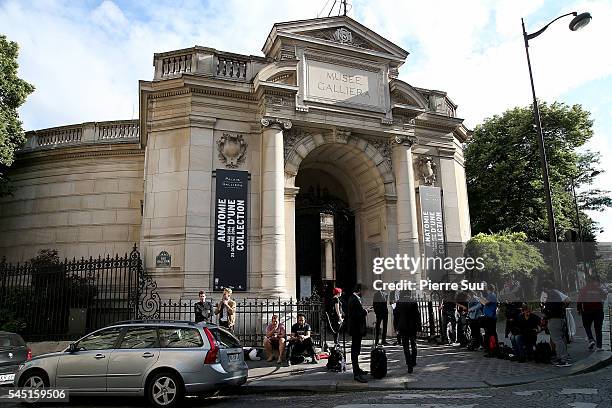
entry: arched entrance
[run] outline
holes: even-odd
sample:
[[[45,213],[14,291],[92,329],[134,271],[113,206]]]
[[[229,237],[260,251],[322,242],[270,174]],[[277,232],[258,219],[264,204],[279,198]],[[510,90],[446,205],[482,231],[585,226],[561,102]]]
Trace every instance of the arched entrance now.
[[[295,201],[296,249],[296,277],[297,293],[307,297],[313,289],[321,293],[332,287],[340,287],[346,289],[353,287],[357,281],[356,268],[355,216],[348,203],[348,197],[341,183],[331,174],[326,171],[315,168],[305,168],[298,173],[295,184],[300,190]]]
[[[288,221],[294,227],[289,229],[287,240],[295,239],[288,246],[288,260],[294,252],[293,265],[288,265],[288,282],[293,276],[296,296],[307,296],[313,288],[319,293],[325,293],[334,285],[350,291],[356,282],[367,285],[372,283],[371,261],[374,256],[380,256],[389,252],[389,242],[395,240],[395,229],[386,227],[395,212],[395,187],[390,161],[383,157],[375,142],[337,132],[331,132],[327,135],[310,133],[297,138],[296,142],[286,155],[285,167],[286,189],[298,192],[286,205]]]

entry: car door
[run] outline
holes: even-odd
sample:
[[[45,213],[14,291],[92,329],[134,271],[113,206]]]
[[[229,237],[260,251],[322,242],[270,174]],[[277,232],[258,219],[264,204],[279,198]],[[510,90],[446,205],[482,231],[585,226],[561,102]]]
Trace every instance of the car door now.
[[[128,326],[119,344],[112,352],[109,361],[107,373],[107,390],[110,392],[116,391],[127,392],[136,392],[142,389],[143,377],[157,361],[160,353],[158,335],[157,330],[155,326]]]
[[[123,328],[119,327],[113,327],[97,331],[85,337],[76,343],[76,351],[72,352],[68,351],[64,352],[59,358],[56,375],[56,388],[68,388],[73,392],[106,392],[106,379],[108,363],[112,352]]]

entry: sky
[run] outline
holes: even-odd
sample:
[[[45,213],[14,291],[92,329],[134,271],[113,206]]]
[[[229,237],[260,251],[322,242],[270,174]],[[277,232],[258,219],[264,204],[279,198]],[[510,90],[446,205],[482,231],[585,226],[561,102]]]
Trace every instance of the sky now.
[[[400,79],[414,86],[445,91],[458,107],[458,116],[464,118],[467,127],[471,129],[486,118],[516,106],[526,106],[531,103],[531,91],[522,37],[521,18],[525,19],[528,33],[534,32],[557,16],[573,11],[589,11],[593,17],[592,23],[578,32],[568,30],[569,17],[557,21],[540,36],[530,41],[530,51],[537,95],[542,100],[579,104],[592,113],[595,135],[585,148],[602,153],[601,168],[606,172],[598,176],[592,187],[612,190],[612,54],[609,43],[612,38],[612,1],[504,0],[437,1],[381,0],[351,0],[348,15],[411,53],[400,70]],[[19,111],[25,129],[30,130],[82,122],[138,118],[138,79],[151,80],[153,75],[153,53],[200,45],[243,54],[262,55],[261,49],[272,25],[277,22],[327,16],[333,0],[294,1],[258,0],[191,1],[115,0],[37,0],[0,0],[0,32],[20,45],[20,76],[35,85],[36,89]],[[600,242],[612,242],[612,209],[590,213],[604,231],[597,236]]]

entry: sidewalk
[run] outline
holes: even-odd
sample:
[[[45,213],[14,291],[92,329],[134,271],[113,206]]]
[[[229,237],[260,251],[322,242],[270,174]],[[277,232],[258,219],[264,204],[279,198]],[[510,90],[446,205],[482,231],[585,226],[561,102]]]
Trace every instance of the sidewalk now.
[[[596,370],[612,362],[612,353],[610,349],[609,328],[604,328],[604,341],[607,345],[602,352],[589,351],[581,319],[574,313],[577,325],[577,335],[568,347],[575,365],[570,367],[560,368],[556,366],[532,363],[520,363],[494,358],[483,358],[483,351],[471,352],[459,347],[436,345],[419,340],[417,365],[412,374],[408,374],[401,346],[386,346],[388,361],[388,374],[384,379],[375,380],[368,377],[369,382],[365,384],[354,381],[350,361],[350,343],[347,337],[347,372],[341,373],[328,372],[325,367],[327,360],[322,360],[317,364],[304,364],[288,367],[269,364],[264,361],[249,361],[249,381],[243,386],[245,392],[263,392],[284,390],[301,391],[332,392],[359,390],[449,389],[465,389],[517,385],[573,375]],[[360,359],[360,366],[364,369],[369,370],[369,355],[373,341],[364,339]],[[503,338],[503,326],[499,324],[498,331],[501,341],[509,345],[511,340]]]

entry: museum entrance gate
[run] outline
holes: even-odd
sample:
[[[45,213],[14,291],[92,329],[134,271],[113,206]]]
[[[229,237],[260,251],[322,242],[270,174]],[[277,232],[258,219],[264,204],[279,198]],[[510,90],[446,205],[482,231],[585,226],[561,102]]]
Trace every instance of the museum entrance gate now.
[[[324,172],[304,171],[303,177],[297,176],[296,185],[300,187],[300,192],[296,197],[295,223],[296,265],[296,289],[298,298],[310,297],[314,291],[327,299],[331,294],[332,287],[341,287],[347,294],[351,292],[357,280],[356,266],[355,217],[347,203],[345,193],[340,185],[335,183],[332,176]],[[311,179],[311,176],[325,176],[323,183],[319,177]]]

